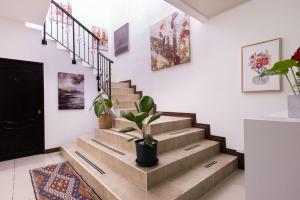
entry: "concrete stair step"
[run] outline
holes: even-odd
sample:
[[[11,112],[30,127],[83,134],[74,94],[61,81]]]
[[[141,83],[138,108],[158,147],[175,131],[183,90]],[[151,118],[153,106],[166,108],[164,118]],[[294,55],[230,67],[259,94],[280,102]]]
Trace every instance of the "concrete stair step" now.
[[[127,101],[134,100],[132,101],[138,100],[140,99],[140,95],[138,94],[125,94],[121,95],[112,95],[112,99],[114,100],[123,101]]]
[[[179,173],[147,191],[140,188],[130,182],[120,174],[115,172],[112,168],[108,166],[103,162],[99,162],[95,157],[91,155],[83,149],[76,145],[72,144],[73,145],[66,145],[62,146],[61,151],[66,160],[70,162],[75,169],[103,200],[128,200],[126,199],[135,200],[140,200],[144,199],[151,200],[197,200],[222,180],[233,172],[237,167],[237,159],[233,156],[222,154],[216,155],[194,166],[187,171],[182,173]],[[77,151],[96,166],[105,172],[105,174],[101,173],[89,164],[77,154],[74,152]]]
[[[190,128],[182,129],[180,130],[167,132],[155,135],[155,139],[159,141],[158,146],[158,154],[159,154],[178,148],[194,143],[205,138],[205,134],[203,129],[195,128]],[[135,153],[135,142],[126,142],[130,139],[134,137],[140,137],[140,133],[135,131],[127,133],[120,133],[118,129],[96,129],[95,134],[95,139],[102,141],[116,148],[126,151],[130,152]]]
[[[188,128],[192,127],[192,122],[191,118],[178,117],[162,116],[160,118],[152,123],[148,127],[147,133],[154,135],[157,134],[172,131]],[[123,118],[115,118],[113,124],[115,125],[112,127],[119,129],[125,128],[130,126],[135,127],[135,123],[134,123]]]
[[[117,87],[112,87],[112,95],[121,95],[134,94],[134,90],[133,88]]]
[[[135,161],[136,157],[135,153],[126,152],[110,146],[102,141],[96,140],[92,137],[88,136],[83,136],[78,139],[78,145],[101,162],[105,162],[109,166],[113,168],[116,172],[121,173],[135,184],[145,190],[147,190],[170,177],[188,169],[194,165],[206,159],[219,153],[219,143],[211,140],[202,140],[196,143],[164,153],[159,155],[159,165],[150,168],[137,166]]]
[[[115,89],[115,87],[119,88],[126,87],[124,88],[129,88],[129,83],[117,82],[112,82],[112,89],[114,87]]]

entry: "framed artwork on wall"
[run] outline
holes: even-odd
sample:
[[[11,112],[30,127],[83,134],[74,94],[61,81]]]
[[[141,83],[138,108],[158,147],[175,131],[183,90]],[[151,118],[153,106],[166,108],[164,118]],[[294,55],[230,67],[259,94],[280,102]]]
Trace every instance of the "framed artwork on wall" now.
[[[115,52],[115,56],[117,56],[129,50],[129,23],[127,23],[121,27],[114,32],[114,42]]]
[[[84,75],[78,74],[74,74],[58,72],[58,100],[59,110],[83,109],[84,109]]]
[[[99,49],[104,51],[108,51],[108,30],[95,26],[92,26],[91,31],[92,29],[92,33],[94,33],[99,39],[100,40],[99,45]],[[97,40],[95,39],[93,39],[93,43],[92,45],[93,49],[97,49]]]
[[[156,71],[165,68],[189,62],[191,61],[190,48],[190,20],[188,15],[180,12],[174,12],[172,15],[162,20],[155,24],[151,28],[150,36],[151,56],[151,67],[152,71]]]
[[[253,92],[274,91],[281,91],[281,76],[273,76],[259,77],[263,71],[272,67],[272,65],[281,59],[281,45],[282,41],[280,37],[279,39],[275,39],[254,44],[243,46],[241,51],[242,67],[241,71],[242,76],[241,79],[242,85],[241,83],[242,92]]]
[[[63,14],[63,13],[60,9],[55,6],[51,6],[50,9],[50,21],[55,22],[62,23],[67,26],[72,26],[73,22],[68,16]],[[62,0],[57,3],[61,6],[61,7],[71,15],[72,15],[72,10],[73,12],[72,5],[69,1]]]

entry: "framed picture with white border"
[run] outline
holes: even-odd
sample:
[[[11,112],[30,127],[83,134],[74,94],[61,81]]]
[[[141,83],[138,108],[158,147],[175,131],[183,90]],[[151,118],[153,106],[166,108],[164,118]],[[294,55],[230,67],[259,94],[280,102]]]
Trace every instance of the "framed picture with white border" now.
[[[242,92],[254,92],[275,91],[281,91],[281,75],[275,76],[268,76],[262,77],[260,76],[263,71],[272,67],[272,65],[281,59],[281,49],[282,41],[281,37],[276,39],[270,40],[262,42],[249,45],[243,46],[241,50],[241,56],[242,64],[241,75],[242,75],[241,79],[242,85],[241,83]]]

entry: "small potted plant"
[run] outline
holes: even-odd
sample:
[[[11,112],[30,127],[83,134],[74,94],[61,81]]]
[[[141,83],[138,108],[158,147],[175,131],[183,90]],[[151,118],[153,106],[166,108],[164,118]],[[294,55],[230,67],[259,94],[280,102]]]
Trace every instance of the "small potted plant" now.
[[[101,93],[94,99],[93,104],[91,109],[94,108],[95,115],[99,118],[99,128],[102,129],[107,129],[112,128],[112,115],[110,111],[113,105],[111,100],[103,97],[104,95],[105,94]]]
[[[155,104],[153,98],[148,96],[144,96],[138,103],[136,102],[135,104],[138,114],[134,115],[133,113],[129,112],[122,112],[121,115],[126,119],[135,123],[135,127],[128,127],[119,131],[123,133],[134,131],[138,131],[141,135],[141,137],[135,137],[127,141],[135,140],[137,157],[136,161],[138,165],[146,167],[150,167],[154,166],[158,163],[157,152],[157,146],[158,142],[154,139],[152,135],[148,133],[148,126],[153,122],[161,117],[161,113],[155,113],[150,118],[150,112],[154,107]]]
[[[288,114],[290,118],[299,118],[300,120],[300,80],[299,82],[300,74],[300,48],[298,48],[298,49],[290,59],[288,59],[276,62],[272,67],[272,68],[266,70],[260,75],[262,76],[283,75],[285,76],[288,82],[293,93],[293,95],[289,95],[288,98]],[[293,78],[291,80],[288,74],[289,73],[289,71]]]

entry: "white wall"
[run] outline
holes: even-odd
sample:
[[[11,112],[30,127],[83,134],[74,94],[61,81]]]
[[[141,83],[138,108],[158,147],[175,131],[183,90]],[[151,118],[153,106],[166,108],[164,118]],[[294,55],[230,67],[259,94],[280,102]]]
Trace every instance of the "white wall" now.
[[[96,126],[97,128],[97,120],[93,112],[89,112],[90,106],[94,97],[97,93],[96,83],[96,79],[91,70],[87,68],[80,66],[80,64],[74,65],[71,64],[71,59],[68,53],[65,51],[57,49],[55,43],[52,41],[48,41],[48,46],[41,45],[41,32],[31,29],[25,28],[24,23],[10,20],[4,18],[0,18],[0,24],[1,28],[0,35],[0,57],[32,61],[43,62],[44,64],[44,87],[45,109],[45,148],[47,149],[57,147],[63,144],[75,142],[79,135],[93,133]],[[58,111],[58,84],[57,73],[60,72],[66,72],[71,73],[84,74],[85,80],[85,110]]]
[[[137,84],[139,90],[143,90],[146,94],[154,97],[158,105],[158,109],[164,111],[187,112],[193,112],[197,113],[198,122],[211,124],[213,134],[227,137],[228,146],[240,150],[244,149],[243,119],[247,117],[254,117],[261,116],[286,109],[286,92],[241,94],[241,46],[266,40],[283,37],[283,56],[288,58],[300,44],[300,30],[297,26],[298,12],[300,5],[300,0],[253,0],[243,5],[216,17],[203,24],[193,19],[191,21],[191,44],[192,62],[152,73],[150,66],[150,26],[170,14],[177,9],[162,0],[113,0],[112,27],[114,30],[128,21],[130,24],[130,51],[114,59],[113,72],[113,80],[118,80],[132,79],[134,84]],[[286,81],[283,86],[287,88]]]

